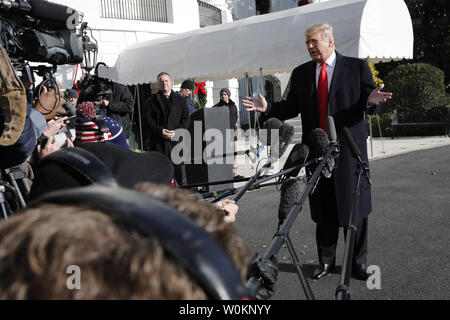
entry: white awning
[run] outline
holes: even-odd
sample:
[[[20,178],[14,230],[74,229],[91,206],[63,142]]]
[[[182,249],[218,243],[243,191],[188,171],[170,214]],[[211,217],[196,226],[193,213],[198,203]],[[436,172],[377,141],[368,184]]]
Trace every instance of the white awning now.
[[[108,76],[119,82],[129,85],[133,84],[155,82],[157,74],[162,71],[168,72],[177,84],[187,78],[193,78],[197,81],[216,80],[258,75],[261,68],[264,75],[290,71],[300,64],[310,60],[305,44],[304,32],[307,27],[316,23],[329,23],[334,27],[337,51],[344,55],[357,57],[374,62],[413,58],[413,29],[408,9],[403,0],[337,0],[306,5],[301,7],[258,16],[254,16],[229,23],[207,27],[188,32],[134,44],[122,51]]]

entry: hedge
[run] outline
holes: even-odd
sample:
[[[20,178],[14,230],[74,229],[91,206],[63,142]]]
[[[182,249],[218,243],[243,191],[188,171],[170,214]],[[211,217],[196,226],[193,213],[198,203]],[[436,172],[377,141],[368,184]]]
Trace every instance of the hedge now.
[[[383,113],[390,112],[401,107],[416,108],[422,107],[427,109],[432,107],[450,105],[450,98],[445,96],[444,72],[438,68],[424,63],[416,63],[414,64],[404,64],[399,66],[388,74],[384,80],[385,86],[384,91],[393,92],[393,98],[383,106]]]

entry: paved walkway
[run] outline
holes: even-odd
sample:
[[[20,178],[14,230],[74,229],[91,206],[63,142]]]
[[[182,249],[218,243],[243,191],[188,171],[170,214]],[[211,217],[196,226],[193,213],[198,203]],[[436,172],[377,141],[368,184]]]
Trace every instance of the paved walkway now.
[[[385,138],[374,138],[371,145],[369,137],[368,142],[368,150],[369,160],[375,160],[381,158],[389,157],[418,150],[422,150],[448,145],[450,145],[450,138],[446,136],[433,136],[429,137],[401,137],[397,139]]]

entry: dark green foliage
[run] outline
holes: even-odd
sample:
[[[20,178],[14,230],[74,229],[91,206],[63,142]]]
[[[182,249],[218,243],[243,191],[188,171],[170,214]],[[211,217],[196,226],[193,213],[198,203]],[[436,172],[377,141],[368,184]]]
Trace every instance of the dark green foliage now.
[[[198,90],[198,93],[196,97],[195,102],[196,110],[203,108],[204,108],[207,102],[207,95],[206,95],[201,91],[203,90]],[[205,87],[205,90],[207,93],[206,89]]]
[[[441,106],[449,104],[449,98],[445,97],[444,76],[443,71],[428,64],[418,63],[413,64],[407,64],[401,65],[389,73],[384,79],[385,85],[385,90],[393,93],[392,99],[383,106],[382,113],[391,112],[395,109],[405,107],[413,109],[421,107],[430,108],[437,106]]]

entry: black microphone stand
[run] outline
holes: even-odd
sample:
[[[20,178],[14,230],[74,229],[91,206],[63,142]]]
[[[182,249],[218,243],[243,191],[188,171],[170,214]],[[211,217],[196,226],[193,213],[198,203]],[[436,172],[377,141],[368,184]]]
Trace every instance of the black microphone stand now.
[[[279,184],[280,184],[285,180],[281,180],[276,182],[262,185],[262,183],[282,176],[295,170],[299,170],[300,168],[314,164],[318,162],[318,159],[314,159],[305,163],[296,165],[292,167],[269,176],[265,176],[261,178],[254,181],[244,192],[250,190],[257,189],[261,187],[269,186]],[[207,193],[208,194],[202,194],[203,198],[207,198],[214,197],[214,198],[207,201],[211,202],[215,202],[220,200],[231,195],[233,195],[238,191],[242,190],[243,186],[239,188],[231,188],[226,190]],[[248,180],[253,178],[245,178],[242,180]]]
[[[276,232],[270,245],[265,251],[262,257],[268,259],[277,254],[282,246],[286,244],[293,260],[305,295],[308,300],[315,300],[315,298],[311,288],[304,274],[302,266],[295,250],[289,235],[290,230],[297,217],[301,211],[304,204],[310,194],[314,189],[317,182],[320,178],[323,169],[333,152],[335,152],[336,142],[330,142],[327,152],[321,159],[312,176],[307,183],[304,191],[299,201],[295,202],[283,223],[277,232]],[[248,281],[246,285],[249,291],[250,297],[254,297],[262,284],[263,278],[251,277]]]
[[[361,159],[359,149],[353,139],[353,143],[349,140],[349,144],[353,157],[358,161],[356,175],[357,173],[357,182],[353,196],[350,218],[349,219],[349,225],[345,226],[345,230],[347,237],[344,254],[340,283],[336,289],[335,296],[337,300],[350,300],[350,282],[352,267],[353,253],[357,230],[356,223],[356,213],[360,192],[361,176],[364,175],[368,180],[369,184],[371,184],[368,165]],[[349,131],[345,134],[348,141],[350,138]]]
[[[275,160],[276,159],[272,158],[267,161],[267,163],[262,166],[255,174],[255,175],[250,178],[245,185],[241,188],[240,189],[238,193],[233,200],[236,202],[241,198],[244,194],[257,180],[261,175],[270,169]]]

